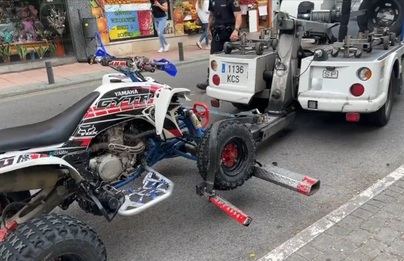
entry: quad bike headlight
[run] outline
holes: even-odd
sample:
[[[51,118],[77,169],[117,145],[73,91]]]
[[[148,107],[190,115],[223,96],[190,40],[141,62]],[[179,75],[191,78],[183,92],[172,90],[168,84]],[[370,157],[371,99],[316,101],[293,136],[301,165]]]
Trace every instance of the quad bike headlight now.
[[[365,67],[363,67],[359,69],[357,73],[360,80],[361,79],[363,81],[368,81],[372,76],[372,72],[369,68]]]

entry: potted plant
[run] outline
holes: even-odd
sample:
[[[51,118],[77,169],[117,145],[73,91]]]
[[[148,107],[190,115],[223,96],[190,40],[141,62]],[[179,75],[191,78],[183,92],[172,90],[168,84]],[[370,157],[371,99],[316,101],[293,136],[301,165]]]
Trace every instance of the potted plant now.
[[[8,44],[0,44],[0,56],[2,59],[4,63],[10,63],[11,51],[10,45]]]
[[[46,54],[46,53],[49,49],[49,46],[47,46],[40,44],[42,45],[37,46],[39,47],[34,48],[36,53],[38,54],[39,58],[40,59],[42,60]]]
[[[27,60],[28,48],[23,45],[18,45],[16,46],[17,52],[17,53],[22,61],[26,61]]]
[[[55,40],[55,53],[57,57],[62,57],[65,55],[64,44],[63,46],[62,35],[64,34],[66,27],[65,23],[66,21],[66,12],[53,8],[50,9],[50,14],[47,18],[49,24],[51,28],[53,28],[56,32],[58,36]]]

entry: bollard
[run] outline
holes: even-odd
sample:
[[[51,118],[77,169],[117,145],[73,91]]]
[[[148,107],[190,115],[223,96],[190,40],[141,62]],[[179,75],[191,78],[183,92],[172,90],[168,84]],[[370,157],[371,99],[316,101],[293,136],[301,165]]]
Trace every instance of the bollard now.
[[[45,63],[48,79],[48,83],[50,84],[54,84],[55,82],[53,71],[52,64],[50,61],[49,61],[45,62]]]
[[[179,57],[179,61],[184,61],[184,49],[183,44],[182,42],[178,42],[178,47]]]

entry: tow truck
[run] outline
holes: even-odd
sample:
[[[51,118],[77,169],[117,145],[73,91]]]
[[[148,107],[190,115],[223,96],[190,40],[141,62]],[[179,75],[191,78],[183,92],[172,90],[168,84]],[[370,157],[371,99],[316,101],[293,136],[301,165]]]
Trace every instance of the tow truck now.
[[[396,19],[403,19],[401,2],[380,7],[377,14],[372,14],[376,4],[386,4],[373,1],[362,1],[359,10],[351,13],[352,1],[344,0],[339,10],[318,11],[301,8],[307,6],[307,2],[302,2],[299,7],[297,18],[290,16],[286,13],[278,12],[274,19],[274,28],[265,30],[256,38],[243,36],[238,43],[225,43],[224,53],[210,55],[210,73],[207,93],[212,99],[212,105],[218,107],[221,101],[229,101],[237,108],[247,110],[256,108],[271,115],[285,115],[299,106],[306,110],[346,113],[346,121],[357,122],[362,118],[368,118],[375,126],[383,126],[388,123],[392,109],[394,94],[400,93],[403,74],[404,46],[398,37],[397,25],[402,23]],[[357,16],[360,32],[356,38],[349,35],[347,31],[350,16]],[[369,20],[368,28],[363,28],[363,17],[377,17]],[[340,27],[339,42],[333,35],[338,25]],[[333,2],[325,0],[323,4]]]

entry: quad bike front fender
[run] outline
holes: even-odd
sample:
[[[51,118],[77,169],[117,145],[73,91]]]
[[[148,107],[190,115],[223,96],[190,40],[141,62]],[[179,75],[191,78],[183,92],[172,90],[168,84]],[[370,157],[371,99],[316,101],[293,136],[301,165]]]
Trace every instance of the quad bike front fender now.
[[[54,186],[61,176],[68,174],[75,180],[79,182],[83,179],[79,172],[67,162],[61,158],[56,157],[45,154],[39,154],[35,153],[27,154],[22,153],[20,154],[5,154],[0,157],[0,192],[14,192],[26,190],[49,188]]]
[[[173,89],[165,88],[161,88],[156,95],[155,114],[155,122],[156,134],[158,135],[162,135],[165,120],[168,110],[170,104],[173,96],[175,95],[182,94],[180,95],[187,99],[186,95],[190,94],[190,90],[185,88],[177,88]]]

